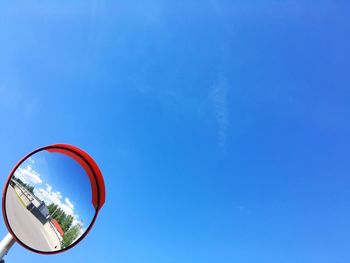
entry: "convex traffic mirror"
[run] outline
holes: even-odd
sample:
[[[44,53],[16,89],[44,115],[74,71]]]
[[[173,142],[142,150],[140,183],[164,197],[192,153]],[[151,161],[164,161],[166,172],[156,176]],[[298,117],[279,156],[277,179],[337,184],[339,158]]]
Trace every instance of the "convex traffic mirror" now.
[[[58,144],[41,148],[30,153],[18,163],[10,174],[3,191],[3,216],[9,231],[16,241],[26,248],[35,252],[48,254],[60,252],[69,249],[83,239],[90,230],[105,199],[105,188],[102,175],[96,163],[87,153],[76,147],[69,145]]]

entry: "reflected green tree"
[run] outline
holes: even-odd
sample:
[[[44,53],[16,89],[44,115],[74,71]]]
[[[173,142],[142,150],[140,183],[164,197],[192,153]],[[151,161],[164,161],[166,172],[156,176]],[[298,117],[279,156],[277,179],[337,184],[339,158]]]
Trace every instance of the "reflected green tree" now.
[[[64,232],[67,232],[72,225],[74,218],[72,215],[68,215],[60,208],[59,208],[57,204],[52,203],[46,208],[48,208],[51,218],[56,219],[59,224],[62,228]]]
[[[54,213],[57,211],[58,205],[53,203],[52,203],[48,206],[47,207],[48,209],[51,217],[53,217]]]
[[[82,225],[79,223],[73,226],[69,229],[68,230],[63,237],[62,244],[62,248],[66,248],[70,246],[79,236],[82,232]]]
[[[72,215],[70,215],[66,216],[66,219],[64,220],[62,225],[61,226],[64,232],[66,233],[69,229],[71,226],[73,222],[74,218]]]
[[[64,221],[65,223],[65,221],[67,217],[66,213],[61,209],[60,208],[60,212],[56,219],[61,226],[62,228]]]

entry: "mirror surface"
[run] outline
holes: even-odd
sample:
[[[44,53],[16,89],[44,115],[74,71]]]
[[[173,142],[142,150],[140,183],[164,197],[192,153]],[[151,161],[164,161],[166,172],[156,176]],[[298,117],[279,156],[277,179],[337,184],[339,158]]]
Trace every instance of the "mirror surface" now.
[[[5,201],[5,212],[8,224],[16,238],[29,248],[39,252],[53,252],[68,248],[80,239],[92,222],[96,211],[92,203],[92,192],[90,180],[88,175],[82,166],[74,159],[66,155],[61,153],[42,150],[32,155],[23,161],[13,173],[6,188]]]

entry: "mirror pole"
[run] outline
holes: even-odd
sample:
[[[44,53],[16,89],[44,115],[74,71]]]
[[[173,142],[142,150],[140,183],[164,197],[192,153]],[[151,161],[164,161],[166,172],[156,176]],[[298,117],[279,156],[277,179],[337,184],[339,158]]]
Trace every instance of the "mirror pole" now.
[[[16,242],[12,235],[9,232],[3,239],[0,243],[0,263],[3,262],[3,258],[8,252],[15,242]]]

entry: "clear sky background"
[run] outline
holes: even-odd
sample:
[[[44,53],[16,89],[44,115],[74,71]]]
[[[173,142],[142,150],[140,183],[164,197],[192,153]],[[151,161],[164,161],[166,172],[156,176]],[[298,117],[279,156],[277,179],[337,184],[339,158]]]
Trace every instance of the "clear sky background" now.
[[[349,176],[350,52],[350,7],[348,1],[208,1],[119,1],[61,1],[1,1],[0,6],[0,171],[2,184],[11,169],[20,158],[35,148],[54,143],[71,143],[84,149],[95,158],[104,174],[107,190],[107,198],[94,227],[85,240],[69,252],[50,257],[34,254],[15,244],[6,258],[6,262],[84,262],[157,263],[230,262],[249,263],[329,263],[350,261],[350,180]],[[7,229],[1,223],[0,232],[4,237]]]

